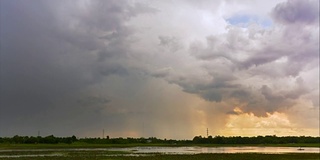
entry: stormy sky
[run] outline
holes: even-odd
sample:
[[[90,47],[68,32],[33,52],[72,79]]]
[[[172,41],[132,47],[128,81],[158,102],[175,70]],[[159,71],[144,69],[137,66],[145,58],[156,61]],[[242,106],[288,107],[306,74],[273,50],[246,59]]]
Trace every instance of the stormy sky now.
[[[36,136],[39,130],[42,136],[51,135],[59,136],[102,137],[102,130],[111,137],[151,137],[185,139],[190,139],[197,135],[205,135],[208,127],[210,135],[239,136],[274,135],[302,135],[319,136],[319,0],[272,0],[268,1],[248,0],[160,0],[0,0],[0,136],[27,135]]]

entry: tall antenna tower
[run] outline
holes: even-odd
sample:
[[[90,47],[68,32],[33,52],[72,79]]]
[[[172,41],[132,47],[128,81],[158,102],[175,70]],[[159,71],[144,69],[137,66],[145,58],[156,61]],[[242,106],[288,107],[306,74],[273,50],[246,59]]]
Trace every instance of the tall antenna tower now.
[[[209,136],[209,131],[207,127],[207,139]]]

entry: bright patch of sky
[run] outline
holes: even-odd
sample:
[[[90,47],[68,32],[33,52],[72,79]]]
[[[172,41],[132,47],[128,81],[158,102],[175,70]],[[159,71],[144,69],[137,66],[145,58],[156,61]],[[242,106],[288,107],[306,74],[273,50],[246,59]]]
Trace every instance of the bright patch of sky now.
[[[272,26],[273,24],[271,20],[267,18],[262,18],[257,16],[249,15],[236,15],[234,16],[226,19],[226,20],[229,24],[242,27],[247,27],[251,24],[253,23],[258,24],[263,27],[266,28],[268,28]]]

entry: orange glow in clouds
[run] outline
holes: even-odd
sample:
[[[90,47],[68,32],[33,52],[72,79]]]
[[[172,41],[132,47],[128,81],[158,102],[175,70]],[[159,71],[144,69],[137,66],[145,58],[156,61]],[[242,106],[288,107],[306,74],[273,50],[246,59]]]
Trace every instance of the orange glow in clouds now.
[[[236,114],[229,115],[227,122],[224,129],[220,130],[220,135],[231,136],[249,136],[266,135],[289,136],[312,135],[317,136],[318,131],[312,129],[300,128],[295,124],[291,123],[286,114],[277,112],[271,113],[267,113],[267,117],[258,117],[251,113],[243,113],[240,108],[235,108],[234,111]]]

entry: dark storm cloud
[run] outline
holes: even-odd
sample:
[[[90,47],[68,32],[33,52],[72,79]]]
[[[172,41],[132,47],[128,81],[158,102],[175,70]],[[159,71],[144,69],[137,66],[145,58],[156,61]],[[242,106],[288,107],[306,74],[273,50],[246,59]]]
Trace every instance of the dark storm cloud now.
[[[6,0],[1,2],[1,59],[1,116],[0,120],[2,131],[0,135],[23,134],[31,134],[38,130],[47,130],[48,135],[55,133],[48,130],[55,130],[57,134],[75,134],[72,130],[63,131],[64,126],[78,126],[76,131],[82,130],[79,124],[95,127],[99,125],[93,122],[101,122],[102,113],[97,111],[101,109],[101,105],[107,105],[111,100],[95,96],[85,90],[98,82],[105,76],[127,74],[126,62],[116,57],[125,56],[125,48],[131,44],[126,39],[131,33],[129,28],[123,24],[132,17],[143,13],[156,12],[151,8],[142,4],[130,4],[125,1],[70,1],[26,1]]]
[[[149,6],[146,4],[140,3],[138,2],[136,3],[132,6],[129,8],[129,14],[133,16],[136,16],[140,14],[154,14],[158,12],[159,12],[159,10]]]
[[[275,89],[263,84],[259,85],[260,90],[252,89],[250,84],[244,85],[238,82],[244,81],[240,77],[234,76],[242,72],[253,76],[270,77],[268,78],[279,77],[286,78],[290,76],[297,77],[308,66],[318,66],[318,48],[319,38],[312,36],[313,30],[307,29],[302,27],[296,28],[294,23],[313,23],[318,21],[318,8],[315,1],[288,1],[288,2],[277,5],[273,12],[274,18],[282,23],[286,23],[288,27],[279,31],[275,30],[262,29],[249,27],[246,32],[237,27],[230,27],[227,33],[221,35],[209,36],[206,39],[207,44],[202,44],[198,42],[191,44],[189,50],[191,55],[206,62],[205,69],[213,80],[207,83],[200,85],[195,82],[184,83],[183,80],[177,80],[176,84],[179,84],[186,92],[198,94],[205,100],[218,102],[225,101],[231,101],[235,99],[239,102],[248,104],[241,108],[243,111],[253,113],[259,116],[266,116],[266,112],[272,113],[286,107],[293,106],[301,96],[306,94],[311,91],[305,85],[302,78],[296,78],[295,89],[274,93]],[[298,29],[302,32],[297,33],[294,29]],[[289,13],[293,16],[290,20]]]
[[[106,104],[110,102],[110,100],[102,97],[89,96],[91,97],[84,98],[77,101],[80,104],[86,106],[96,106],[98,103],[98,105],[102,105]]]
[[[275,47],[273,43],[265,45],[257,49],[257,48],[250,47],[250,37],[244,37],[243,31],[237,31],[236,35],[231,35],[242,38],[239,45],[238,42],[231,42],[224,39],[227,35],[220,37],[211,37],[207,39],[208,43],[206,48],[200,45],[193,45],[190,50],[191,54],[200,59],[207,61],[206,67],[204,67],[213,79],[213,81],[200,87],[193,85],[192,92],[189,93],[197,93],[206,100],[219,102],[230,100],[234,98],[241,102],[248,104],[240,109],[246,112],[251,112],[258,116],[265,116],[267,111],[271,113],[286,107],[293,106],[292,100],[297,100],[300,96],[310,92],[305,86],[302,78],[297,78],[296,89],[286,91],[282,93],[274,93],[274,88],[272,89],[266,85],[262,85],[260,91],[250,89],[249,87],[242,84],[236,84],[242,81],[241,77],[233,76],[240,72],[243,72],[252,76],[257,76],[268,77],[271,79],[276,76],[284,78],[290,76],[298,76],[308,64],[317,63],[317,45],[313,41],[311,46],[308,41],[300,41],[305,33],[309,33],[306,29],[304,33],[294,35],[298,41],[289,39],[285,36],[278,39],[279,40],[286,40],[282,43]],[[288,58],[284,65],[280,65],[275,62],[285,56],[290,58]],[[287,48],[287,44],[300,44],[290,49]],[[187,85],[181,85],[184,89],[188,89],[191,83],[187,83]],[[254,42],[268,40],[269,38],[265,39],[258,39]],[[274,71],[275,70],[283,71],[277,75]],[[297,56],[302,57],[298,60],[294,59]],[[266,64],[270,71],[264,69]],[[243,46],[243,42],[249,42]],[[275,36],[273,40],[278,41]],[[302,48],[297,46],[303,46]]]
[[[233,111],[229,111],[225,114],[232,115],[240,115],[242,113],[240,113]]]
[[[159,78],[164,78],[168,76],[169,76],[170,72],[172,72],[172,68],[161,68],[163,69],[159,69],[150,74],[152,76]]]
[[[0,136],[18,134],[35,135],[39,129],[44,134],[88,136],[97,136],[103,128],[115,136],[169,136],[184,137],[191,136],[207,123],[216,122],[214,127],[218,130],[225,125],[229,114],[238,115],[246,113],[252,113],[257,116],[267,116],[267,112],[271,113],[285,110],[293,106],[299,106],[310,102],[311,107],[319,107],[318,88],[312,85],[316,79],[309,76],[316,73],[319,63],[319,31],[317,22],[320,16],[312,15],[317,7],[312,7],[313,1],[290,1],[280,4],[271,11],[275,26],[266,27],[255,24],[244,26],[228,26],[223,14],[234,15],[232,9],[239,8],[236,1],[216,2],[204,0],[200,2],[178,1],[173,5],[167,1],[151,1],[146,4],[129,0],[82,0],[77,1],[67,0],[43,1],[31,0],[1,0],[0,59]],[[229,2],[235,3],[229,9]],[[249,5],[247,1],[240,6]],[[302,13],[306,8],[311,11]],[[257,14],[253,9],[251,15]],[[293,17],[288,16],[292,12]]]
[[[278,4],[274,9],[272,13],[273,18],[277,21],[281,23],[288,24],[300,23],[303,24],[318,24],[319,22],[319,1],[315,0],[307,0],[303,1],[299,0],[289,0],[289,1]]]
[[[265,85],[263,85],[261,89],[259,90],[261,90],[261,94],[264,96],[266,100],[271,102],[274,103],[279,103],[283,100],[286,99],[281,95],[276,95],[272,93],[272,89]]]
[[[179,50],[180,48],[181,50],[181,45],[176,37],[164,36],[159,36],[160,43],[159,45],[161,46],[168,47],[171,52],[175,52]]]

